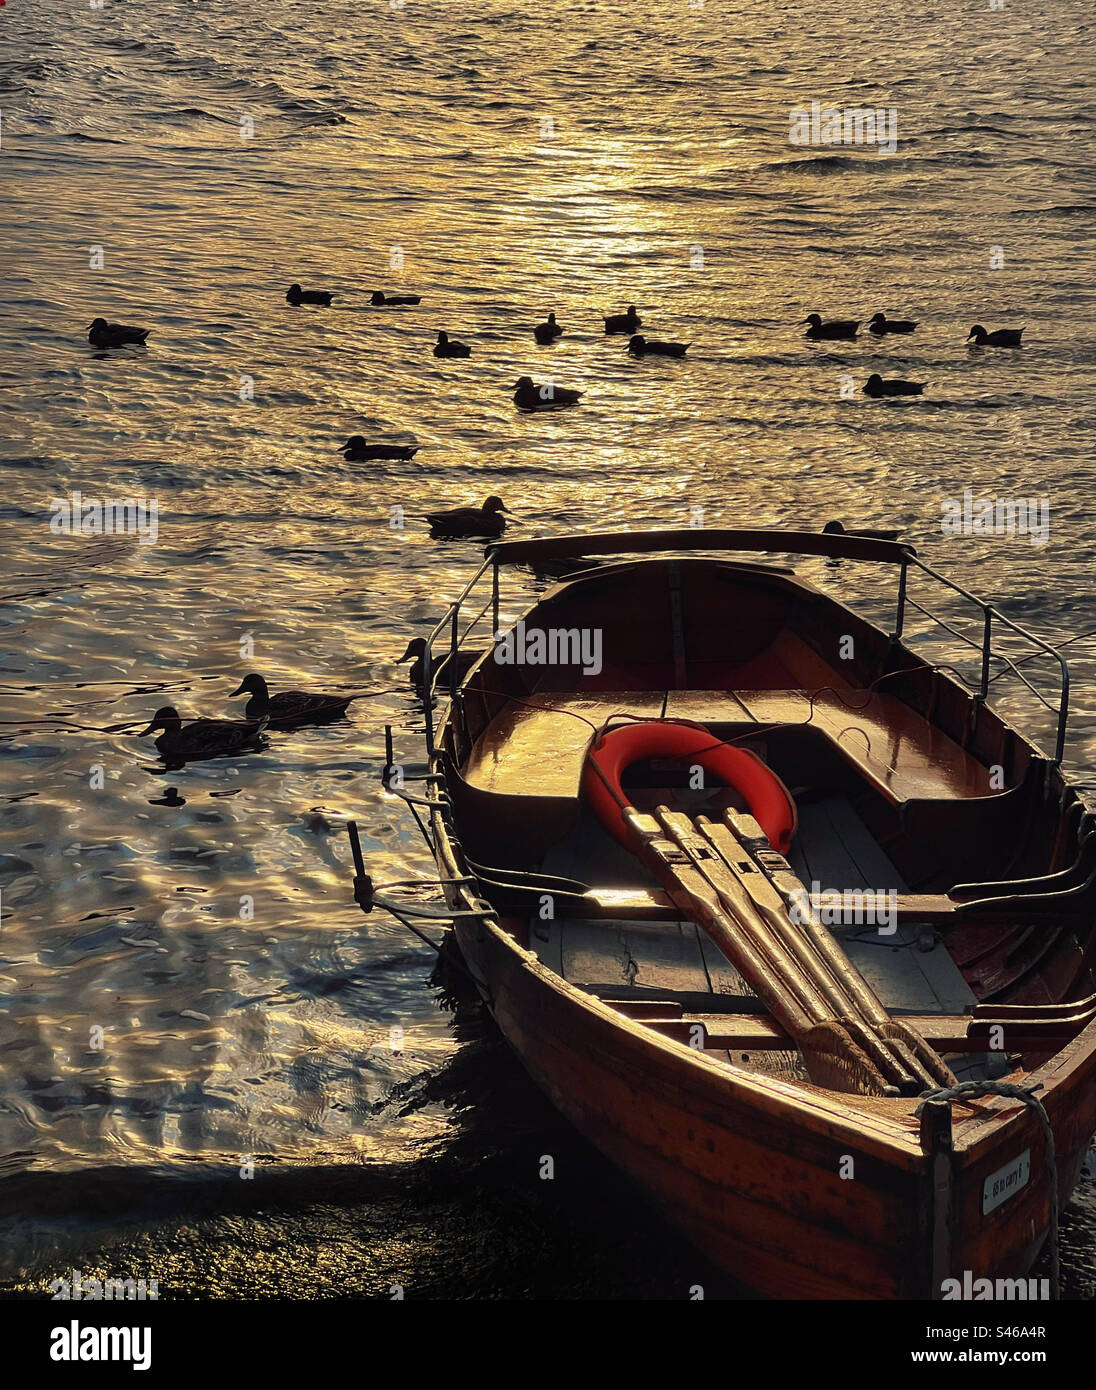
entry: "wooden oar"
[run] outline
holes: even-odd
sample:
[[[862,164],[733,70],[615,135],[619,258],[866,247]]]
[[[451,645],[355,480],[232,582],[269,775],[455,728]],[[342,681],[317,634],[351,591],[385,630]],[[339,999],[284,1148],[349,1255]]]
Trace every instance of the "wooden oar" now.
[[[718,825],[701,816],[696,823],[701,833],[732,867],[750,872],[743,882],[758,908],[769,918],[774,931],[783,937],[808,971],[816,970],[832,982],[838,994],[839,1017],[845,1017],[849,1011],[859,1015],[875,1034],[891,1045],[891,1049],[905,1070],[917,1080],[919,1090],[956,1084],[956,1079],[941,1058],[903,1021],[892,1019],[882,1002],[854,966],[835,937],[815,917],[809,906],[802,923],[792,923],[782,898],[764,875],[757,873],[753,859],[741,843],[727,817]]]
[[[639,856],[647,863],[685,915],[705,929],[800,1048],[813,1081],[830,1089],[871,1094],[898,1094],[898,1080],[909,1082],[907,1077],[888,1079],[894,1070],[892,1060],[856,1019],[852,1025],[886,1066],[886,1072],[855,1039],[845,1021],[835,1017],[814,981],[808,980],[753,907],[747,895],[715,853],[693,831],[685,846],[664,834],[656,821],[629,808],[624,812]]]

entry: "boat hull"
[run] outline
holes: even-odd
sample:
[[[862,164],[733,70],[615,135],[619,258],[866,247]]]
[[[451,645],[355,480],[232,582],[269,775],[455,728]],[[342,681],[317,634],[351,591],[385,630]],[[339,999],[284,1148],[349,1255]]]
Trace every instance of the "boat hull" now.
[[[638,1182],[690,1240],[731,1277],[762,1294],[783,1299],[940,1299],[943,1278],[1018,1278],[1027,1275],[1045,1240],[1050,1212],[1041,1133],[1031,1111],[1003,1100],[990,1100],[978,1134],[956,1135],[947,1226],[951,1238],[943,1265],[934,1244],[938,1197],[934,1190],[932,1157],[922,1149],[917,1124],[864,1115],[823,1091],[815,1093],[717,1063],[629,1021],[549,971],[497,926],[479,923],[457,927],[458,944],[501,1030],[532,1077],[566,1118],[607,1157]],[[1064,1203],[1077,1179],[1089,1136],[1070,1117],[1088,1114],[1096,1100],[1096,1026],[1090,1025],[1044,1079],[1047,1106],[1057,1136],[1059,1197]],[[984,1179],[1029,1148],[1033,1176],[1021,1191],[987,1216],[981,1212]]]

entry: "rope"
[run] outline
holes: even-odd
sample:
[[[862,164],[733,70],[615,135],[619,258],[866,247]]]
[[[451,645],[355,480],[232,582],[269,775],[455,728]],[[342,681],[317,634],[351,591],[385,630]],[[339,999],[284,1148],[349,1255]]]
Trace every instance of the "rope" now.
[[[1058,1179],[1053,1131],[1045,1107],[1033,1092],[1043,1088],[1040,1082],[1029,1088],[1008,1082],[983,1080],[962,1082],[953,1087],[922,1093],[921,1102],[915,1113],[919,1115],[927,1101],[948,1101],[994,1095],[1020,1101],[1034,1112],[1043,1133],[1049,1185],[1049,1224],[1047,1240],[1050,1259],[1050,1285],[1052,1301],[1060,1298],[1059,1277],[1058,1218]]]

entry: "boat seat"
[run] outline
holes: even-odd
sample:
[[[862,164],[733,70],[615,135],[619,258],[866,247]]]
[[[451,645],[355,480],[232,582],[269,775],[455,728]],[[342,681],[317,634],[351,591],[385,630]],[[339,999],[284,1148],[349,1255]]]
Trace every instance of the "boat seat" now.
[[[883,795],[894,804],[917,800],[986,798],[993,795],[987,767],[896,696],[849,690],[842,699],[829,690],[814,695],[804,689],[739,691],[562,692],[542,691],[528,695],[522,704],[509,704],[492,719],[476,742],[464,773],[470,784],[483,790],[508,794],[579,797],[585,754],[593,731],[616,714],[686,719],[705,724],[803,725],[817,731]]]
[[[645,717],[659,717],[664,703],[663,690],[647,692],[597,691],[586,693],[541,691],[525,696],[522,704],[508,704],[491,721],[476,742],[465,768],[465,778],[473,787],[497,793],[579,798],[585,754],[594,731],[615,714],[628,713]]]
[[[917,799],[963,799],[993,796],[987,767],[896,696],[849,689],[841,699],[834,691],[758,690],[668,692],[665,715],[708,723],[736,723],[747,719],[759,724],[800,724],[817,730],[883,795],[894,804]]]

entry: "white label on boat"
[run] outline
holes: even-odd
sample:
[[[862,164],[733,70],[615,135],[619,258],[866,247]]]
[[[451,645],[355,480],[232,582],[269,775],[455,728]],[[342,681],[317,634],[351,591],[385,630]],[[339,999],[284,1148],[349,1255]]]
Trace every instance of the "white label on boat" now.
[[[984,1216],[999,1206],[1027,1184],[1030,1178],[1030,1148],[1007,1165],[999,1169],[984,1180],[982,1210]]]

